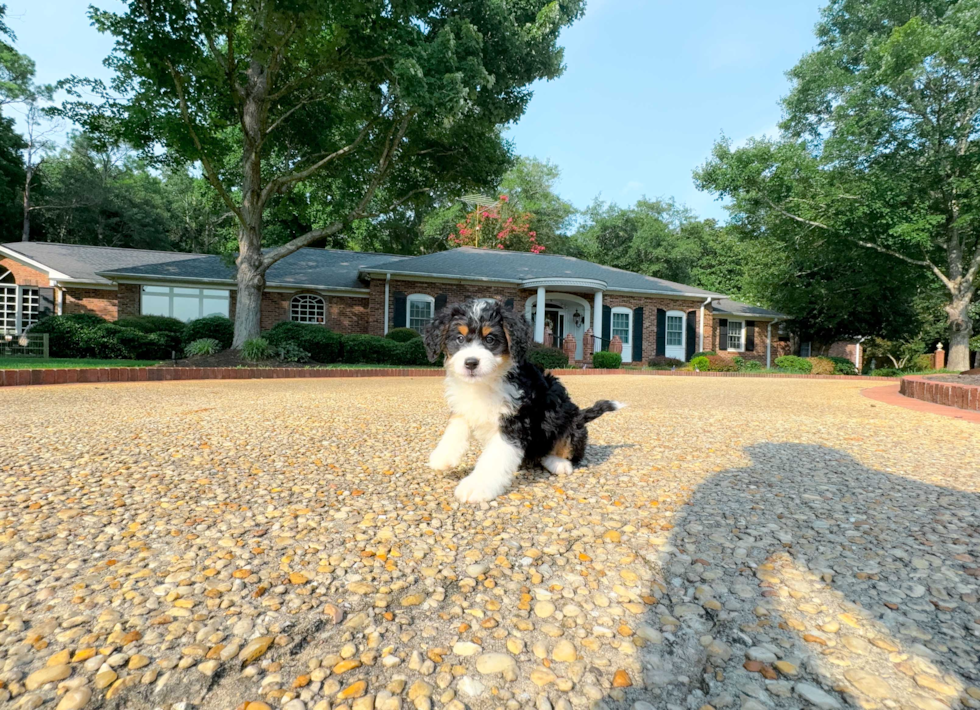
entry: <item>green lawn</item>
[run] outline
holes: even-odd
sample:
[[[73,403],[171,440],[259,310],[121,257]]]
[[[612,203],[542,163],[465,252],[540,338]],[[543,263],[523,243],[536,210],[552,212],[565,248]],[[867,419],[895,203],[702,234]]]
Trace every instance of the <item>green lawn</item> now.
[[[0,358],[0,370],[5,369],[80,369],[114,367],[147,367],[155,365],[160,361],[152,360],[113,360],[54,358],[47,359],[35,358]]]

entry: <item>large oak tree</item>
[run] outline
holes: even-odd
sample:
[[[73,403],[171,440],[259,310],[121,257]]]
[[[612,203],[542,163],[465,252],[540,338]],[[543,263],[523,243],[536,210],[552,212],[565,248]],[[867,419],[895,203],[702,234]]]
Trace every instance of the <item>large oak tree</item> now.
[[[969,310],[980,275],[980,89],[980,0],[831,0],[817,28],[818,48],[805,56],[789,74],[794,86],[784,103],[783,142],[757,141],[734,151],[723,142],[696,176],[702,186],[732,198],[735,215],[761,232],[784,234],[789,245],[847,250],[856,245],[922,270],[944,290],[950,344],[949,367],[967,369],[972,322]]]
[[[66,104],[63,113],[92,130],[108,133],[158,159],[197,162],[238,224],[236,347],[258,334],[261,296],[268,267],[302,247],[333,237],[359,220],[377,219],[431,193],[456,194],[494,184],[512,159],[500,129],[523,114],[535,79],[556,77],[562,72],[562,51],[557,42],[560,30],[582,15],[584,0],[126,0],[126,12],[89,11],[96,28],[115,37],[116,45],[106,64],[117,72],[111,86],[75,78],[65,84],[77,97]],[[271,201],[300,187],[325,194],[316,227],[284,244],[263,250],[263,217]],[[101,98],[86,98],[83,88]]]

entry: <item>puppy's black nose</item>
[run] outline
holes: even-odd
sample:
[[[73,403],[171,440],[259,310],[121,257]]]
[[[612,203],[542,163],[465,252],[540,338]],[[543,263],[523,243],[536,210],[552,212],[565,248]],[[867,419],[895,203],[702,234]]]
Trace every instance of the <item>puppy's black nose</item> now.
[[[471,371],[475,370],[479,365],[479,359],[475,358],[468,358],[463,362],[466,368]]]

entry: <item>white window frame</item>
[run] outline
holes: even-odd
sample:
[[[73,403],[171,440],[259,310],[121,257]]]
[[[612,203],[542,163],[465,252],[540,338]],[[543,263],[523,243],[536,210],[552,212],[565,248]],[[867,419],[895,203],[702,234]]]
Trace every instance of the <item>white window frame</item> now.
[[[431,322],[435,314],[435,298],[426,294],[409,294],[406,299],[405,322],[402,326],[408,328],[412,328],[411,322],[412,320],[411,310],[413,301],[417,303],[427,303],[429,307],[429,318],[427,322]],[[414,328],[417,332],[421,332],[423,325],[418,328]]]
[[[153,284],[145,284],[140,287],[140,315],[145,315],[143,308],[144,302],[143,295],[147,294],[158,297],[165,296],[169,297],[169,307],[167,316],[174,317],[174,303],[175,289],[189,290],[195,288],[198,292],[198,314],[195,318],[201,318],[210,313],[206,308],[206,302],[211,301],[223,301],[227,306],[225,317],[230,317],[231,291],[226,289],[200,288],[189,286],[161,286]],[[179,293],[182,298],[193,298],[192,294],[186,293]],[[216,295],[220,290],[224,295]],[[157,290],[147,291],[148,288]]]
[[[615,317],[617,314],[621,315],[625,314],[627,317],[628,329],[628,341],[623,342],[622,362],[632,362],[633,326],[633,313],[632,309],[624,307],[615,307],[611,309],[610,322],[610,332],[607,337],[611,340],[616,334],[615,321]]]
[[[326,299],[318,294],[303,293],[294,295],[290,300],[289,320],[293,322],[322,325],[326,324]],[[311,311],[313,320],[309,319]]]
[[[744,352],[745,346],[745,320],[734,320],[728,319],[727,336],[727,341],[725,344],[725,350],[731,352]],[[732,328],[733,324],[738,324],[739,328],[739,347],[735,348],[731,348]]]
[[[684,350],[686,346],[686,314],[681,311],[672,310],[666,312],[665,323],[665,348],[680,348]],[[680,335],[680,343],[674,344],[668,342],[670,333],[669,322],[670,318],[676,318],[680,320],[681,327],[679,331]]]

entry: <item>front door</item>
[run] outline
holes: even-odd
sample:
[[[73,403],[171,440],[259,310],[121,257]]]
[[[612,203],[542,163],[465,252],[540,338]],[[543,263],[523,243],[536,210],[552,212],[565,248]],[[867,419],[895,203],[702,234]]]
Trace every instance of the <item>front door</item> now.
[[[564,335],[564,314],[563,310],[555,308],[545,308],[545,324],[550,327],[554,336],[553,345],[555,347],[561,348],[563,343]]]
[[[686,360],[685,333],[685,316],[682,312],[676,311],[669,311],[666,316],[665,356],[675,358],[683,362]]]

